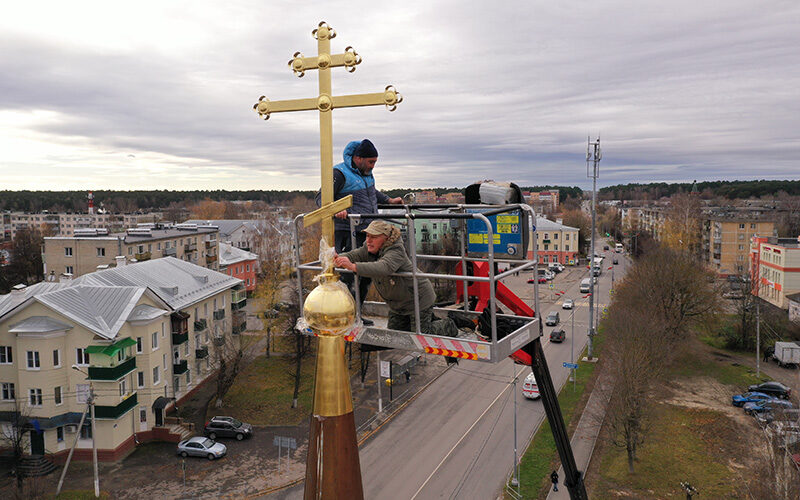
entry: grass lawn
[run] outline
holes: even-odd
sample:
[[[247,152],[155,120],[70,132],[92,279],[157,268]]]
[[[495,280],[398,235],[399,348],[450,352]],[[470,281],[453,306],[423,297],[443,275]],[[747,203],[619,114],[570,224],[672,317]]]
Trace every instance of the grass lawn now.
[[[592,498],[619,498],[619,492],[624,491],[627,498],[649,498],[684,497],[678,482],[685,481],[700,488],[703,498],[738,498],[736,475],[722,462],[727,461],[726,454],[720,453],[721,437],[716,431],[727,426],[728,417],[716,411],[678,407],[667,404],[656,404],[654,418],[648,438],[640,450],[633,475],[628,472],[627,453],[623,448],[612,446],[605,447],[606,453],[601,457],[599,478],[592,487]]]
[[[520,477],[521,491],[523,498],[538,498],[549,486],[550,482],[549,475],[556,467],[558,455],[549,422],[545,419],[522,458],[520,465]],[[572,383],[567,382],[562,389],[558,398],[565,424],[569,428],[572,417],[578,405],[582,401],[587,382],[592,379],[596,367],[596,363],[580,363],[580,367],[577,371],[577,376],[574,391]],[[599,357],[602,351],[603,335],[594,336],[594,354]]]
[[[238,375],[234,384],[223,399],[224,403],[222,409],[216,409],[213,401],[208,410],[218,413],[222,412],[254,425],[296,425],[308,418],[312,410],[312,403],[315,357],[310,355],[303,359],[301,370],[301,381],[297,408],[291,408],[294,384],[295,363],[292,357],[286,356],[258,357]]]
[[[705,355],[689,351],[673,369],[671,375],[689,378],[705,376],[713,378],[723,384],[735,386],[744,390],[747,386],[769,380],[771,379],[762,373],[761,377],[756,377],[755,371],[751,368],[740,364],[733,360],[724,360],[718,359],[710,361],[707,354]]]

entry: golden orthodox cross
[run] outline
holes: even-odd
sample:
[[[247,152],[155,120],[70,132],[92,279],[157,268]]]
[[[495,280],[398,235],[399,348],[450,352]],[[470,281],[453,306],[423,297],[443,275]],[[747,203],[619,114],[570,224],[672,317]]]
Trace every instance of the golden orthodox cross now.
[[[332,215],[352,206],[352,195],[333,202],[333,179],[332,110],[338,108],[369,106],[384,104],[392,112],[402,100],[402,96],[390,85],[383,92],[340,96],[331,96],[331,68],[344,66],[348,72],[353,72],[362,59],[352,47],[347,47],[342,54],[330,54],[330,40],[336,36],[336,32],[323,21],[311,34],[318,40],[318,55],[314,57],[305,57],[297,51],[289,62],[289,66],[298,77],[302,77],[307,70],[317,69],[319,73],[319,97],[312,98],[271,101],[262,95],[254,108],[263,119],[268,119],[271,113],[319,109],[320,125],[321,207],[305,216],[303,222],[306,227],[322,221],[322,236],[330,247],[334,243],[334,229]]]

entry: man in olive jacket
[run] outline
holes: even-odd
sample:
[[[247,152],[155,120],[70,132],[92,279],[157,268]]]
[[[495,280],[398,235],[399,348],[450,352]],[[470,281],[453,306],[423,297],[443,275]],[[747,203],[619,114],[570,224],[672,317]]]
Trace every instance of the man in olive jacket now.
[[[396,277],[391,275],[395,273],[411,273],[412,264],[406,253],[399,228],[387,222],[375,220],[365,229],[366,237],[365,244],[356,249],[336,256],[335,265],[353,272],[361,276],[371,278],[377,290],[389,307],[388,329],[404,331],[416,331],[414,308],[414,292],[412,277]],[[431,282],[426,278],[417,278],[420,315],[420,332],[430,333],[435,297],[435,293]]]

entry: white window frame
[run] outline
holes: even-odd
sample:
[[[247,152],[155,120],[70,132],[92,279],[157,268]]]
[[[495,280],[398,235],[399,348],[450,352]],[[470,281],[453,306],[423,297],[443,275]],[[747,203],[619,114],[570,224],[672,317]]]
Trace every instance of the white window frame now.
[[[54,368],[59,368],[62,366],[61,361],[62,357],[61,356],[60,349],[54,349],[53,352],[53,364]]]
[[[28,405],[31,407],[43,407],[42,394],[42,388],[29,388],[29,392]]]
[[[74,274],[74,267],[70,265],[66,265],[68,266],[65,266],[65,273],[70,274]]]
[[[160,382],[160,372],[158,368],[159,367],[154,367],[153,370],[153,385],[155,386],[159,384]]]
[[[128,394],[127,387],[127,381],[124,377],[123,379],[119,381],[118,385],[119,389],[119,394],[121,398]]]
[[[89,366],[89,355],[85,352],[86,348],[76,348],[76,365],[81,366]]]
[[[107,250],[103,247],[96,247],[97,255],[97,257],[105,257],[105,250]]]
[[[152,351],[156,351],[158,348],[158,336],[157,332],[153,332],[151,335],[151,339]]]
[[[143,388],[145,385],[145,375],[143,371],[138,371],[137,374],[137,388]]]
[[[15,383],[11,382],[4,382],[0,384],[0,398],[4,401],[12,401],[16,399],[15,388]]]
[[[65,253],[63,254],[67,257],[72,257],[73,255],[73,248],[71,247],[64,247]]]
[[[142,337],[137,337],[136,340],[137,344],[136,345],[136,353],[138,354],[142,354],[143,352],[143,341]]]
[[[0,364],[9,365],[13,364],[13,346],[0,346]]]
[[[26,351],[26,366],[28,370],[41,370],[41,361],[39,351]]]

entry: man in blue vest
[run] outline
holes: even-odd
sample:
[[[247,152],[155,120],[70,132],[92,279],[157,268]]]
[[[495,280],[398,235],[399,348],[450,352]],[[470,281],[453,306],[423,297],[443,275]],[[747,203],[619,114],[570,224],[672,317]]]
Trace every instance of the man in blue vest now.
[[[403,204],[401,197],[391,198],[375,188],[375,182],[372,173],[378,158],[378,153],[373,143],[368,139],[360,141],[353,141],[348,143],[343,152],[343,162],[333,166],[334,201],[349,195],[353,195],[353,204],[348,210],[344,210],[335,214],[335,249],[338,254],[352,250],[350,228],[350,224],[347,218],[348,213],[361,214],[372,214],[378,212],[378,204]],[[364,244],[367,235],[362,231],[370,224],[371,220],[367,219],[359,222],[355,227],[356,249]],[[360,300],[364,302],[371,280],[362,276],[359,280]],[[341,278],[352,289],[353,275],[347,274]],[[371,324],[370,320],[364,320],[364,324]],[[321,204],[318,193],[317,204]]]

